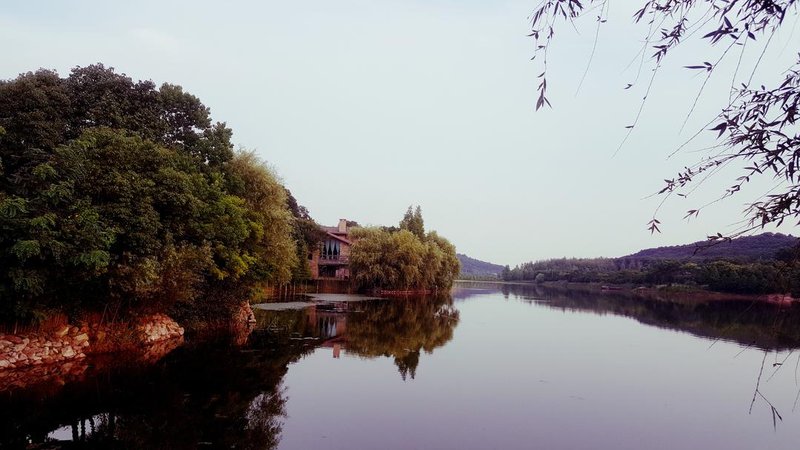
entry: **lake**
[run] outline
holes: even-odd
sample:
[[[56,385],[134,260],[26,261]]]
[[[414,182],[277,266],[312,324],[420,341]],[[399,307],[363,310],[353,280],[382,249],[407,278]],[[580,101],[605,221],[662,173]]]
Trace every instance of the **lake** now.
[[[628,292],[599,292],[517,285],[458,283],[450,296],[325,303],[285,310],[256,310],[258,324],[244,347],[221,342],[187,343],[148,365],[91,360],[82,375],[59,386],[0,392],[0,448],[120,448],[439,449],[791,449],[800,445],[800,410],[795,411],[799,389],[800,309],[745,301],[696,302],[660,294],[641,297]]]

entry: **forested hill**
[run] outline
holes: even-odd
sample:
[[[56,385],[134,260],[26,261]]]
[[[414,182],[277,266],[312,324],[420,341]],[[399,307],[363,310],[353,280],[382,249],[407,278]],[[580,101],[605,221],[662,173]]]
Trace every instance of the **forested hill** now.
[[[800,241],[797,237],[776,233],[764,233],[759,235],[739,237],[730,241],[722,241],[711,244],[707,241],[701,241],[690,244],[646,249],[624,257],[621,259],[648,260],[690,260],[701,261],[722,259],[744,261],[769,260],[775,259],[779,251],[796,246]]]
[[[800,250],[797,246],[798,238],[781,234],[765,233],[757,236],[742,237],[731,241],[721,241],[711,245],[706,241],[685,245],[648,249],[620,258],[565,258],[523,263],[511,269],[503,270],[501,278],[508,281],[532,281],[536,283],[562,281],[581,283],[623,284],[641,286],[656,286],[674,284],[708,289],[712,291],[751,294],[789,293],[800,299]]]
[[[475,259],[463,254],[456,254],[461,264],[460,276],[465,277],[486,277],[499,276],[503,269],[503,266]]]

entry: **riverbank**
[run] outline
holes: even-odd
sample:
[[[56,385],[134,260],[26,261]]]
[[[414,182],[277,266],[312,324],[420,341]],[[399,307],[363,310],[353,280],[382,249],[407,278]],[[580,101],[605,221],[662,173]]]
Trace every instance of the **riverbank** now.
[[[168,315],[161,313],[141,315],[118,321],[87,320],[72,324],[46,325],[42,327],[9,333],[0,333],[0,391],[23,388],[43,384],[63,385],[67,381],[79,378],[90,365],[86,360],[96,357],[121,361],[154,362],[184,343],[185,328]],[[192,325],[193,334],[200,340],[211,335],[225,335],[237,346],[245,343],[255,321],[253,312],[249,304],[243,302],[227,319],[221,318],[212,322]]]

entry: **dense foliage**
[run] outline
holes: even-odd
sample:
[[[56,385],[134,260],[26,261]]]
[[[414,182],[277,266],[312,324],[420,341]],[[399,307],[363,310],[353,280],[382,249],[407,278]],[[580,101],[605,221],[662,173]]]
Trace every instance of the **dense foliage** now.
[[[683,260],[655,260],[634,268],[626,268],[620,259],[597,258],[599,259],[558,259],[525,263],[517,266],[512,269],[506,266],[501,275],[505,281],[532,281],[537,283],[559,281],[588,283],[593,282],[611,284],[657,285],[676,284],[703,287],[714,291],[747,294],[789,293],[796,297],[800,297],[800,263],[796,260],[778,260],[754,262],[743,262],[720,260],[694,262]]]
[[[425,234],[420,208],[414,213],[410,208],[400,225],[400,230],[374,227],[353,229],[351,236],[355,241],[350,254],[350,270],[352,278],[359,289],[424,290],[449,289],[461,268],[454,247],[450,242],[433,231]]]
[[[233,151],[230,129],[223,123],[212,123],[208,108],[180,87],[166,83],[159,88],[149,81],[136,82],[101,65],[76,68],[65,78],[46,70],[23,74],[13,80],[0,82],[0,264],[0,317],[27,317],[53,308],[67,312],[89,309],[101,310],[111,304],[118,309],[190,307],[202,300],[242,297],[256,281],[283,283],[290,279],[298,266],[297,223],[287,205],[287,192],[269,168],[251,153]]]
[[[800,244],[800,240],[796,237],[779,233],[764,233],[756,235],[739,237],[735,239],[718,241],[710,245],[708,241],[702,241],[684,245],[669,246],[646,249],[624,257],[627,260],[689,259],[697,261],[719,259],[727,259],[745,262],[769,259],[774,259],[779,252]]]
[[[513,268],[506,266],[501,273],[501,278],[508,281],[521,281],[548,282],[557,281],[580,282],[595,282],[613,284],[681,284],[705,287],[712,290],[722,292],[763,294],[768,293],[791,293],[800,298],[800,247],[797,238],[780,234],[765,233],[757,236],[741,237],[709,246],[707,242],[642,250],[634,254],[618,258],[564,258],[524,263]]]
[[[459,279],[482,279],[489,280],[498,278],[503,269],[503,266],[479,260],[468,256],[464,254],[457,254],[461,267],[459,275]]]

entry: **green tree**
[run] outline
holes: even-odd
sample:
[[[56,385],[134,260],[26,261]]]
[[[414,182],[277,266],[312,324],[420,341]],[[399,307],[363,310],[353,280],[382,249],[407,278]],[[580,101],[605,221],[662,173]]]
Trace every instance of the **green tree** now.
[[[250,152],[232,152],[231,132],[223,123],[211,121],[209,109],[179,86],[166,84],[157,89],[151,81],[137,81],[99,64],[75,69],[64,79],[54,72],[41,70],[0,82],[0,264],[0,318],[30,317],[53,308],[68,312],[102,307],[112,302],[126,312],[137,308],[166,309],[173,307],[190,308],[245,299],[249,288],[262,281],[286,283],[298,267],[297,227],[287,204],[287,192],[272,171]]]
[[[249,255],[254,261],[251,274],[258,281],[266,280],[280,284],[289,282],[299,262],[296,245],[293,236],[293,217],[287,206],[286,190],[279,182],[272,170],[252,152],[236,152],[226,166],[229,192],[244,199],[247,205],[247,215],[251,223],[251,233],[244,247]]]
[[[444,290],[449,289],[460,270],[460,263],[457,257],[455,248],[450,242],[433,231],[421,236],[406,228],[394,231],[387,228],[372,227],[353,229],[352,236],[355,241],[350,254],[350,267],[351,275],[357,286],[362,289],[437,289]],[[414,225],[414,212],[409,208],[412,228]]]
[[[409,206],[403,218],[400,222],[399,227],[401,229],[410,231],[416,236],[421,239],[425,238],[424,223],[420,206],[417,206],[415,210],[413,206]]]
[[[292,281],[297,282],[305,281],[310,279],[312,275],[309,262],[311,258],[311,250],[318,247],[325,237],[325,232],[311,217],[307,208],[299,204],[290,191],[286,188],[287,203],[290,211],[293,217],[292,225],[293,229],[293,237],[296,243],[296,252],[298,263],[292,274]],[[353,227],[358,227],[357,223],[348,221],[348,228]]]

